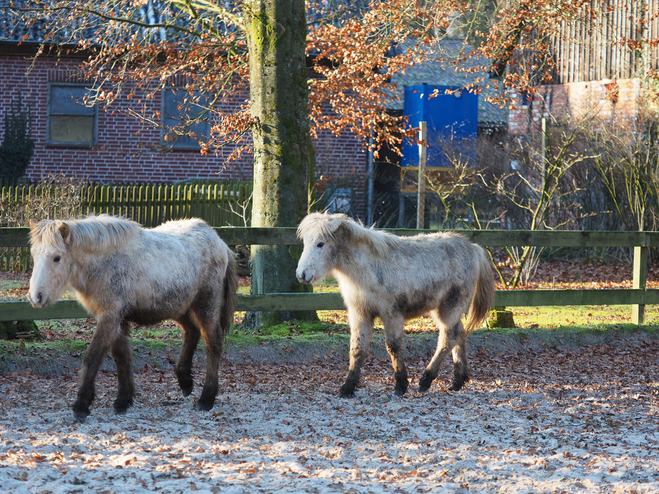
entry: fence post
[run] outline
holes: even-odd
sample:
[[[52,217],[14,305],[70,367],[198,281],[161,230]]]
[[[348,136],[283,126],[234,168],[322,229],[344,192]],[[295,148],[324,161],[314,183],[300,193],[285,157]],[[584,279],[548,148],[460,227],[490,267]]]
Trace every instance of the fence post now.
[[[419,145],[418,181],[417,200],[417,218],[416,229],[424,229],[425,221],[425,169],[427,154],[426,140],[427,136],[427,121],[421,121],[420,123],[419,140],[421,141]]]
[[[646,289],[647,267],[648,254],[649,248],[640,246],[634,246],[633,269],[633,289]],[[639,305],[632,305],[632,323],[635,324],[640,325],[644,324],[645,305]]]

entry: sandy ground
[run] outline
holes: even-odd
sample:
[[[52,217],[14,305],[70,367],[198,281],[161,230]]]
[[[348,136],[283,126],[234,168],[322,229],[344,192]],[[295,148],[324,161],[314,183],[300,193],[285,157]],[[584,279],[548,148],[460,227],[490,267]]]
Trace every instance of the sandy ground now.
[[[56,376],[36,376],[27,371],[0,374],[0,492],[26,493],[251,492],[395,493],[399,492],[494,493],[659,492],[659,341],[583,346],[495,352],[480,348],[472,352],[473,380],[460,393],[448,394],[449,365],[426,395],[412,391],[402,398],[393,398],[390,362],[385,357],[373,356],[364,370],[364,385],[352,401],[334,396],[345,374],[345,358],[326,356],[304,363],[267,364],[225,363],[221,370],[222,393],[211,412],[193,412],[193,398],[181,398],[171,368],[157,369],[147,364],[136,371],[137,403],[126,415],[116,416],[111,409],[116,385],[113,371],[100,373],[92,414],[85,423],[74,422],[70,409],[77,387],[73,370]],[[410,360],[411,390],[416,387],[426,359]]]

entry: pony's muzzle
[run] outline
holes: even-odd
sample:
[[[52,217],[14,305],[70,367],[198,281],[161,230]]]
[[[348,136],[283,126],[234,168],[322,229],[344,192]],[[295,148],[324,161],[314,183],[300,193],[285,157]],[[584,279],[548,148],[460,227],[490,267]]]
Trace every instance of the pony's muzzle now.
[[[300,272],[302,273],[296,273],[297,278],[300,283],[305,284],[311,284],[313,281],[314,277],[315,276],[311,275],[307,278],[308,274],[304,271]]]
[[[48,305],[49,301],[49,297],[45,297],[42,292],[38,292],[36,295],[28,294],[28,299],[31,304],[34,308],[44,308]]]

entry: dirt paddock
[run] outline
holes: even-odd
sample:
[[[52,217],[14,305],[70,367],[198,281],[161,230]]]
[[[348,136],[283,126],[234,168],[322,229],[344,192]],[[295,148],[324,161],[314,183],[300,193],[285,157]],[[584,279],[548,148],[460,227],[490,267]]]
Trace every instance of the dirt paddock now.
[[[136,370],[137,402],[126,415],[116,416],[111,409],[116,388],[114,372],[101,372],[91,415],[85,423],[74,422],[70,408],[76,392],[76,376],[73,370],[50,376],[32,375],[29,370],[0,375],[0,491],[16,493],[118,493],[131,492],[269,493],[394,493],[398,492],[473,493],[571,493],[582,492],[659,493],[659,341],[643,341],[581,347],[491,352],[481,348],[471,352],[472,380],[460,393],[447,393],[451,370],[446,363],[438,380],[425,395],[413,391],[403,398],[392,397],[393,379],[388,358],[372,357],[364,369],[364,382],[353,401],[335,397],[348,365],[343,357],[319,357],[303,363],[257,365],[225,362],[220,371],[221,394],[211,412],[194,412],[192,398],[182,399],[171,368],[158,369],[147,364]],[[410,360],[411,390],[416,387],[426,359]],[[202,369],[197,364],[196,377],[199,383]]]

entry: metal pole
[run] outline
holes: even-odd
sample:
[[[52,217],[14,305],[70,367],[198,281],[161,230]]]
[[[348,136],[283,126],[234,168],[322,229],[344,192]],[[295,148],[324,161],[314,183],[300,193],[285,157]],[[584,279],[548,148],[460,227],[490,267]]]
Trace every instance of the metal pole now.
[[[547,132],[547,119],[544,117],[542,117],[541,122],[541,159],[542,181],[542,193],[544,194],[546,184],[547,176],[546,158]]]
[[[373,206],[374,184],[374,168],[373,137],[369,138],[368,161],[368,167],[367,171],[368,177],[367,200],[367,225],[373,225]]]
[[[423,229],[425,224],[425,169],[427,153],[426,143],[427,125],[426,121],[420,121],[419,142],[420,140],[419,149],[418,183],[417,206],[417,220],[416,229]]]

